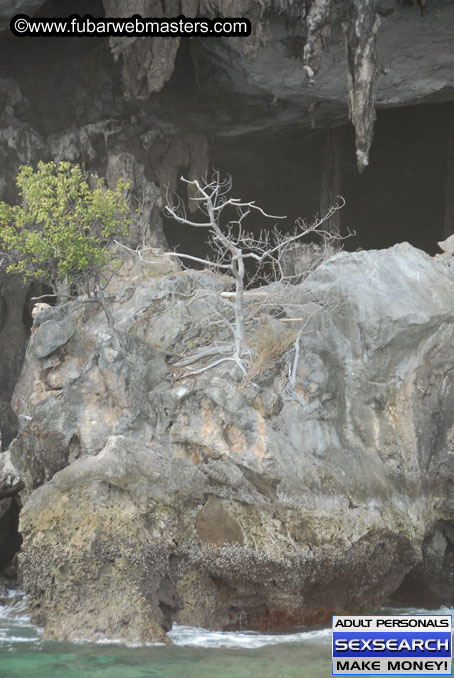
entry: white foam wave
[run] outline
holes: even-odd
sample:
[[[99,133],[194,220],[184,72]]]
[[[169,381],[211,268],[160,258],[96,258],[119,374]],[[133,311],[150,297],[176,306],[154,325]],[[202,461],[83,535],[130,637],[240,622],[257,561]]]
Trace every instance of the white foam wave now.
[[[175,645],[210,648],[232,648],[253,649],[271,645],[310,641],[323,641],[330,642],[331,632],[330,628],[286,634],[265,634],[253,632],[221,632],[186,626],[175,625],[169,635]]]
[[[26,637],[10,635],[3,636],[3,635],[0,631],[0,644],[5,643],[9,644],[18,643],[35,643],[40,641],[40,637]]]
[[[158,642],[153,643],[147,642],[143,643],[133,642],[127,642],[123,640],[119,639],[109,638],[103,638],[96,641],[95,640],[95,644],[109,646],[107,645],[122,646],[130,648],[153,647],[160,647],[158,646],[166,647],[168,643]],[[89,642],[94,642],[92,641],[85,641],[81,640],[76,642],[82,643]]]
[[[14,589],[7,589],[7,598],[14,598],[19,595],[24,595],[24,592]]]
[[[6,599],[11,601],[4,605],[0,605],[0,644],[4,646],[20,643],[35,643],[41,640],[42,629],[32,624],[28,615],[26,602],[24,593],[18,590],[8,589]]]
[[[174,625],[168,635],[175,646],[213,649],[220,648],[255,649],[270,645],[294,643],[317,643],[323,645],[331,643],[331,628],[327,628],[283,634],[268,634],[249,631],[233,632],[210,631],[202,628]],[[26,606],[25,600],[17,601],[18,592],[10,590],[7,596],[13,601],[7,605],[0,605],[0,646],[11,645],[22,643],[36,643],[41,641],[43,632],[41,628],[30,623],[29,615],[25,614]],[[408,615],[429,614],[454,614],[454,609],[446,606],[436,609],[383,607],[379,612],[383,614],[404,614]],[[105,638],[97,641],[97,645],[120,645],[128,647],[164,646],[164,643],[129,643],[113,638]],[[81,643],[88,642],[81,639]]]
[[[36,626],[31,624],[28,618],[17,618],[13,619],[0,617],[0,644],[25,643],[35,643],[41,641],[42,629]]]
[[[6,598],[11,601],[4,605],[0,605],[0,619],[13,619],[25,621],[29,621],[29,617],[27,613],[27,606],[24,592],[9,589]]]
[[[19,607],[15,605],[9,606],[0,606],[0,620],[16,621],[29,622],[30,620],[29,615],[25,613],[25,609]]]

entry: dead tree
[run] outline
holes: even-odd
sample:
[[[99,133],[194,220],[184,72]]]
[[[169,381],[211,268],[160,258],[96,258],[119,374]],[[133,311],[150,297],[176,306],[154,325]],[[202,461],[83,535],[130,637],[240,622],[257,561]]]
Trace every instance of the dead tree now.
[[[229,328],[233,338],[233,342],[202,349],[176,363],[176,367],[185,367],[209,356],[221,356],[191,374],[197,374],[228,360],[234,361],[246,377],[248,361],[253,352],[247,338],[247,325],[250,318],[276,305],[278,297],[285,298],[286,285],[301,280],[301,272],[293,273],[285,266],[286,258],[304,238],[316,234],[322,238],[322,251],[332,251],[332,242],[342,239],[338,233],[332,233],[324,228],[343,205],[343,199],[329,209],[325,215],[311,223],[298,219],[292,232],[283,234],[277,227],[267,230],[262,229],[258,235],[246,230],[244,224],[247,217],[254,211],[266,219],[285,219],[268,214],[254,202],[231,197],[231,178],[221,179],[219,173],[215,171],[210,178],[188,180],[182,177],[182,181],[187,184],[191,195],[203,217],[202,221],[196,221],[188,216],[184,205],[178,196],[168,196],[165,213],[184,226],[207,229],[208,241],[213,253],[211,257],[203,258],[175,251],[162,253],[162,256],[177,257],[181,262],[197,263],[215,272],[230,275],[233,279],[234,291],[221,294],[223,303],[232,313],[231,317],[221,312],[213,304],[213,313],[218,316],[218,322]],[[144,261],[149,248],[131,250]],[[260,283],[267,284],[268,288],[257,288]],[[269,283],[277,283],[270,292]]]

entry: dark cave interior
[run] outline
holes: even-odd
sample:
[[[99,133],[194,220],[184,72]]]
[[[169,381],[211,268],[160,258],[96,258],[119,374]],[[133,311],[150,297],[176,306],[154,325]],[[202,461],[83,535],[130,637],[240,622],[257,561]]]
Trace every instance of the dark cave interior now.
[[[199,68],[216,69],[209,62],[203,41],[182,40],[172,77],[158,94],[137,102],[121,97],[120,67],[111,57],[107,39],[73,38],[62,42],[54,38],[47,41],[29,38],[26,53],[20,41],[10,35],[0,48],[0,77],[12,77],[19,83],[29,106],[17,111],[25,120],[30,118],[38,132],[43,136],[108,119],[125,122],[122,142],[126,150],[138,153],[150,178],[156,180],[145,150],[140,147],[139,133],[150,129],[150,120],[156,116],[168,121],[170,128],[206,134],[208,138],[210,166],[232,176],[234,196],[254,201],[269,213],[289,217],[281,226],[289,230],[300,216],[310,221],[319,214],[324,161],[324,149],[329,125],[339,124],[339,108],[328,121],[315,118],[315,128],[310,127],[307,119],[287,124],[278,104],[274,118],[267,102],[268,119],[262,120],[264,98],[232,102],[227,84],[216,70],[211,70],[211,84],[199,85]],[[357,234],[343,243],[347,250],[385,248],[404,240],[434,255],[438,250],[437,241],[445,237],[445,215],[447,202],[452,196],[445,197],[445,181],[449,139],[453,137],[454,103],[421,103],[412,106],[378,109],[369,167],[360,175],[357,170],[353,126],[348,122],[345,103],[342,149],[337,160],[340,178],[339,193],[346,201],[340,215],[341,233],[353,231]],[[182,227],[166,218],[165,233],[170,247],[201,256],[205,251],[206,231]],[[105,174],[107,148],[102,133],[91,140],[95,157],[85,159],[89,168]],[[39,13],[49,16],[61,13],[60,3],[48,0]],[[234,127],[243,124],[261,130],[237,135]],[[256,219],[250,222],[251,230],[272,225]],[[102,4],[96,0],[91,11],[102,15]],[[10,187],[3,196],[9,201],[15,199]],[[84,0],[81,10],[88,10],[88,1]]]
[[[341,234],[353,230],[356,235],[344,241],[344,249],[381,249],[405,241],[432,254],[439,251],[437,241],[444,238],[445,189],[444,185],[447,157],[447,142],[454,113],[454,105],[444,103],[378,110],[370,165],[362,175],[358,173],[355,160],[353,127],[348,123],[345,127],[342,153],[340,158],[341,192],[346,204],[341,211]],[[310,221],[320,212],[323,152],[326,129],[294,128],[276,135],[270,130],[241,137],[218,137],[210,146],[210,164],[224,175],[230,174],[233,182],[232,194],[245,200],[253,200],[269,213],[288,216],[284,226],[290,229],[298,215]],[[166,218],[165,232],[169,245],[194,254],[203,251],[206,234],[203,230],[184,228]],[[271,226],[262,220],[251,219],[251,229]]]

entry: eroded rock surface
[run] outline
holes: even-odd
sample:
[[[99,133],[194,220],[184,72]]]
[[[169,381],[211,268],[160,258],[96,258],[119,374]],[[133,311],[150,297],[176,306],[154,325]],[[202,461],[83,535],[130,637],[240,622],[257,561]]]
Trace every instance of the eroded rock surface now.
[[[23,571],[34,619],[45,624],[48,636],[98,638],[106,635],[143,640],[163,637],[173,618],[216,628],[285,626],[322,620],[333,610],[371,609],[394,590],[412,565],[416,566],[400,593],[407,597],[424,584],[427,595],[444,596],[440,583],[452,569],[451,506],[449,496],[451,435],[451,275],[447,264],[402,247],[385,254],[367,253],[335,258],[278,311],[290,317],[311,317],[302,345],[296,399],[287,399],[279,369],[273,366],[245,384],[228,365],[185,381],[171,362],[199,345],[209,344],[216,329],[205,294],[219,295],[226,282],[203,273],[180,273],[164,278],[145,276],[133,266],[110,295],[121,343],[109,330],[99,307],[80,301],[44,312],[35,322],[25,368],[11,408],[10,401],[21,367],[29,332],[31,292],[9,277],[2,278],[0,296],[0,423],[3,449],[20,432],[0,459],[1,534],[12,544],[19,491],[25,486]],[[127,244],[166,247],[161,211],[166,190],[177,188],[179,175],[198,176],[210,165],[213,142],[246,148],[244,165],[250,169],[251,139],[255,148],[291,133],[295,141],[346,122],[350,112],[356,131],[359,167],[368,161],[376,108],[452,101],[454,7],[451,0],[431,0],[422,16],[417,6],[392,0],[315,0],[303,3],[290,0],[179,0],[91,3],[89,11],[101,16],[247,16],[252,22],[251,37],[230,39],[18,38],[9,34],[9,19],[16,12],[62,16],[61,3],[35,0],[0,0],[0,200],[17,201],[14,179],[20,164],[52,159],[83,163],[113,184],[121,177],[132,184],[127,198],[133,218]],[[106,467],[123,454],[141,456],[144,450],[151,466],[130,463],[115,471],[116,485]],[[302,158],[314,175],[314,157]],[[150,476],[158,457],[161,470]],[[186,475],[195,488],[187,491]]]
[[[9,21],[16,12],[53,17],[82,11],[80,3],[64,5],[36,0],[0,0],[0,25],[2,40],[0,64],[0,199],[13,203],[18,199],[15,178],[21,164],[47,160],[79,162],[114,183],[120,177],[132,183],[128,198],[133,218],[128,244],[166,245],[160,209],[168,186],[173,191],[181,174],[197,177],[210,166],[212,145],[220,142],[246,148],[247,139],[261,146],[275,141],[283,131],[294,134],[295,140],[313,135],[313,127],[326,129],[346,123],[350,112],[357,134],[358,159],[361,167],[366,163],[373,132],[375,105],[381,108],[451,101],[454,86],[452,49],[454,10],[451,0],[431,0],[423,17],[416,6],[391,0],[366,2],[322,0],[299,2],[291,0],[181,0],[126,2],[107,0],[89,5],[92,14],[122,17],[137,13],[147,16],[245,16],[251,20],[252,34],[243,38],[152,38],[19,38],[10,34]],[[26,291],[13,281],[3,280],[0,296],[0,337],[3,349],[0,358],[0,421],[4,447],[18,428],[8,404],[20,368],[29,327],[23,324]],[[252,174],[249,146],[243,163]],[[314,158],[300,159],[310,164],[312,175]],[[263,135],[258,142],[253,141],[256,133]]]
[[[221,308],[226,279],[201,270],[126,278],[109,292],[118,338],[110,332],[101,308],[81,300],[38,314],[29,344],[24,370],[13,400],[22,428],[8,451],[24,486],[20,528],[24,540],[19,565],[33,620],[44,625],[47,637],[97,639],[108,636],[137,641],[163,639],[173,620],[215,629],[278,628],[326,622],[333,612],[370,612],[396,591],[413,567],[415,575],[449,551],[453,520],[451,435],[453,404],[454,273],[447,257],[433,258],[405,243],[388,250],[337,254],[289,292],[279,309],[281,317],[304,318],[305,324],[293,396],[286,386],[285,371],[277,361],[245,382],[238,368],[228,362],[193,377],[173,365],[176,358],[212,341],[213,306]],[[60,337],[62,320],[72,328],[47,356],[36,350],[44,327],[54,327]],[[454,600],[454,589],[448,581],[444,602]]]

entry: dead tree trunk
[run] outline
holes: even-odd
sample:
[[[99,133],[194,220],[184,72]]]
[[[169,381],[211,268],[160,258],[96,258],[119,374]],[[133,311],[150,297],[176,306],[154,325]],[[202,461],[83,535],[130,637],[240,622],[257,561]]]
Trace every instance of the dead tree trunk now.
[[[320,210],[321,215],[327,214],[332,206],[338,203],[338,197],[341,193],[342,172],[341,165],[342,154],[344,139],[344,126],[339,126],[328,130],[326,137],[323,156],[322,178],[321,187]],[[340,213],[337,209],[327,223],[326,230],[331,234],[336,235],[340,233]]]

